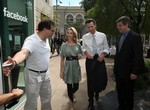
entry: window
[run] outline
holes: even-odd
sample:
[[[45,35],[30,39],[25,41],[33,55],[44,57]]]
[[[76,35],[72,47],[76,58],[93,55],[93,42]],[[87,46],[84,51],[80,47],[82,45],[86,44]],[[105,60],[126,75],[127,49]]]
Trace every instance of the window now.
[[[83,22],[83,18],[81,14],[78,14],[76,17],[76,23],[82,23]]]
[[[73,23],[73,17],[70,13],[69,15],[67,15],[66,19],[67,23]]]

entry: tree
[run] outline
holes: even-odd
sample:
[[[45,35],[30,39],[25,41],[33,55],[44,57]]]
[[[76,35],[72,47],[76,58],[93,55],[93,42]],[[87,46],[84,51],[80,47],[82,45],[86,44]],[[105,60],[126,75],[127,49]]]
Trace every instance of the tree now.
[[[139,33],[143,32],[142,31],[147,33],[147,31],[146,30],[148,29],[145,30],[142,29],[147,25],[149,25],[149,21],[147,21],[150,13],[150,0],[119,0],[121,5],[123,6],[124,10],[124,14],[128,15],[130,17],[131,21],[131,25],[134,30]]]
[[[80,2],[81,6],[82,7],[83,7],[85,11],[86,12],[93,7],[94,7],[95,4],[97,0],[83,0]]]
[[[150,18],[150,0],[93,0],[96,1],[93,6],[89,8],[91,9],[87,9],[87,16],[91,18],[91,17],[95,19],[97,22],[97,29],[102,31],[110,35],[115,35],[117,31],[116,28],[116,21],[120,16],[125,15],[129,16],[131,20],[131,26],[133,30],[139,33],[149,33],[149,30],[147,29],[150,25],[150,22],[148,21]],[[87,3],[88,0],[82,0],[87,2],[81,2],[83,3]],[[85,6],[84,4],[83,6]]]
[[[91,9],[87,11],[87,16],[92,18],[96,20],[97,24],[97,30],[101,31],[107,34],[108,35],[116,35],[117,31],[118,32],[116,28],[116,18],[117,20],[118,16],[120,16],[123,14],[119,11],[117,10],[122,10],[122,7],[118,7],[119,5],[119,4],[118,0],[97,0],[95,7],[94,7]]]

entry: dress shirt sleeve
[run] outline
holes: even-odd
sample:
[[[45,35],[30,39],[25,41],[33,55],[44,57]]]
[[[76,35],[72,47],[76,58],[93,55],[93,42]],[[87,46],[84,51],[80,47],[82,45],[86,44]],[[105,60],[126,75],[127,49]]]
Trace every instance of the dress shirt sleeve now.
[[[84,54],[86,50],[85,38],[85,34],[82,38],[82,50]]]
[[[109,48],[106,36],[105,34],[104,41],[104,48],[103,53],[105,53],[109,54]]]

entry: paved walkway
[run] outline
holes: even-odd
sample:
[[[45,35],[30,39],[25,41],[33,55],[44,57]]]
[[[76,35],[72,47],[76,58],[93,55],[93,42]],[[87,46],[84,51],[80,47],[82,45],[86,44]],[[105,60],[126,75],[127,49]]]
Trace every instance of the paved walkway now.
[[[55,110],[69,110],[69,100],[67,94],[67,90],[66,85],[59,76],[59,72],[60,68],[59,69],[60,58],[61,57],[57,56],[54,55],[51,59],[50,68],[51,66],[50,73],[52,89],[52,109]],[[86,78],[85,67],[85,58],[84,58],[80,60],[81,69],[82,73],[82,81],[80,82],[79,89],[76,93],[76,100],[77,100],[75,104],[75,110],[87,110],[88,103],[87,90]],[[112,103],[108,105],[107,102],[107,101],[110,96],[110,95],[114,93],[115,85],[113,78],[114,80],[112,73],[112,69],[108,69],[108,82],[109,80],[107,87],[105,91],[103,91],[100,95],[101,97],[99,102],[95,103],[95,107],[99,110],[99,108],[105,108],[101,105],[107,105],[111,108],[114,107],[114,103]],[[110,68],[111,68],[113,64],[113,60],[106,60],[107,67]],[[114,110],[112,109],[100,109],[103,110]],[[105,104],[103,104],[103,101],[103,100],[107,100],[104,103],[107,103]],[[108,97],[105,98],[106,94]],[[113,97],[115,97],[114,94]],[[112,102],[114,101],[112,100],[111,100]]]
[[[70,110],[69,107],[69,100],[67,94],[67,90],[66,85],[59,76],[60,64],[60,57],[58,56],[53,55],[50,62],[50,73],[52,89],[52,109],[55,110]],[[115,83],[113,74],[112,70],[113,64],[113,59],[111,58],[106,58],[107,71],[108,77],[108,83],[106,88],[105,91],[101,92],[100,95],[100,101],[94,104],[96,109],[97,110],[116,110],[117,106],[118,106],[117,99],[117,95],[115,89]],[[85,58],[82,58],[80,61],[81,68],[82,74],[82,81],[80,82],[79,89],[76,93],[75,95],[76,97],[75,110],[87,110],[88,103],[87,90],[86,78],[85,67]],[[149,90],[141,91],[135,93],[135,106],[134,110],[150,110],[150,88]]]

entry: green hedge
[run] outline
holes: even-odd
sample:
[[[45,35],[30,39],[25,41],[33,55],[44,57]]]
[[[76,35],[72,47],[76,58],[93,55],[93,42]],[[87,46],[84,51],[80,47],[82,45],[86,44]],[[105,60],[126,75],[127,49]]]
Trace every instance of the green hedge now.
[[[150,72],[150,61],[148,60],[146,60],[145,63],[144,73],[146,73]]]
[[[145,61],[144,73],[138,76],[137,80],[135,82],[135,88],[136,90],[140,90],[147,89],[150,85],[150,61],[146,60],[148,61]]]

